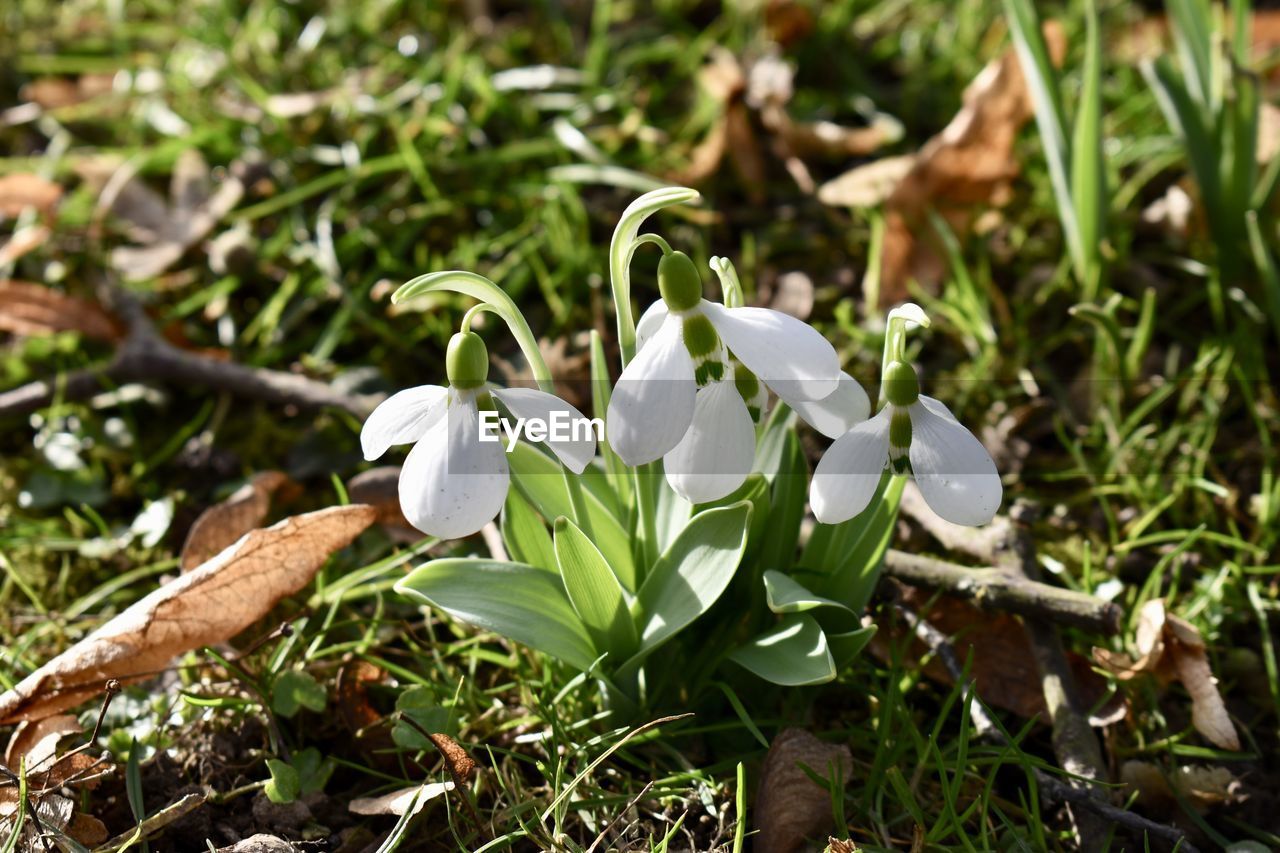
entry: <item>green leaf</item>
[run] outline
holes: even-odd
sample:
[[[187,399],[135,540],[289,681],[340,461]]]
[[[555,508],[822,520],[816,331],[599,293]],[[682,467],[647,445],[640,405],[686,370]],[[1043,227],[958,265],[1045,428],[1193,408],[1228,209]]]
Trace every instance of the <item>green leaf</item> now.
[[[838,634],[828,634],[828,640],[832,655],[838,670],[848,666],[866,646],[876,633],[878,626],[871,625],[849,632]]]
[[[1063,229],[1073,263],[1078,271],[1084,269],[1084,253],[1072,195],[1070,143],[1065,130],[1067,123],[1059,89],[1057,73],[1044,40],[1040,21],[1032,0],[1003,0],[1011,36],[1032,100],[1034,112]]]
[[[1086,47],[1083,70],[1083,84],[1076,116],[1071,156],[1072,197],[1079,231],[1083,266],[1076,271],[1081,283],[1085,285],[1085,299],[1092,299],[1096,292],[1101,239],[1105,231],[1105,214],[1107,203],[1105,161],[1103,154],[1101,91],[1101,51],[1096,7],[1091,0],[1086,5]]]
[[[636,632],[626,595],[621,584],[603,555],[583,532],[567,518],[561,517],[555,523],[554,548],[562,579],[570,601],[592,639],[597,651],[611,654],[610,663],[620,662],[633,652],[637,644]]]
[[[641,647],[637,658],[649,653],[708,610],[726,589],[738,567],[745,549],[750,512],[750,504],[742,502],[728,507],[707,510],[697,515],[653,566],[639,594],[636,606],[641,632]]]
[[[747,548],[748,552],[759,545],[768,527],[770,520],[770,496],[768,482],[762,474],[753,471],[742,484],[729,495],[717,501],[699,505],[694,509],[699,512],[708,509],[727,506],[743,501],[750,503],[752,509]]]
[[[1167,58],[1163,56],[1152,62],[1145,62],[1140,66],[1168,123],[1180,137],[1185,145],[1192,170],[1211,223],[1223,215],[1220,183],[1218,150],[1206,121],[1206,117]]]
[[[553,572],[558,571],[551,537],[545,522],[517,490],[510,490],[504,508],[501,525],[502,536],[508,552],[514,561],[524,563]]]
[[[593,410],[594,416],[602,420],[606,417],[608,407],[611,397],[611,378],[602,338],[598,330],[592,329],[590,336],[590,370]],[[616,502],[622,506],[630,506],[631,494],[631,480],[629,470],[611,449],[606,438],[598,443],[605,467],[616,495]]]
[[[758,442],[752,470],[764,475],[771,484],[785,463],[789,438],[793,436],[796,418],[793,411],[783,403],[779,401],[769,416]]]
[[[901,495],[906,482],[906,477],[892,477],[883,487],[871,514],[856,530],[855,534],[843,540],[839,554],[841,558],[823,590],[830,596],[844,602],[856,615],[863,612],[878,583],[884,556],[893,537]]]
[[[815,619],[807,614],[799,613],[785,616],[777,626],[735,650],[728,658],[765,680],[783,686],[801,686],[825,683],[835,679],[836,668],[825,634]]]
[[[301,792],[301,782],[298,771],[286,762],[276,759],[268,759],[266,763],[270,774],[270,778],[264,787],[264,793],[271,802],[279,804],[292,802],[296,800]]]
[[[291,764],[297,772],[300,783],[299,790],[300,796],[323,791],[336,766],[335,762],[326,758],[315,747],[309,747],[293,754]]]
[[[496,633],[562,660],[582,670],[589,670],[598,656],[586,631],[570,602],[559,579],[544,570],[524,564],[487,560],[447,558],[432,561],[414,570],[395,585],[398,592],[440,609],[461,620]]]
[[[609,268],[612,291],[617,314],[618,336],[624,366],[634,356],[636,334],[631,302],[629,270],[641,224],[651,215],[664,207],[692,202],[700,197],[696,190],[680,187],[669,187],[648,192],[636,199],[625,209],[617,224],[611,240],[609,252]]]
[[[573,516],[572,507],[559,463],[543,452],[524,443],[518,443],[508,459],[514,484],[534,508],[547,520]],[[636,587],[635,565],[631,553],[631,537],[592,489],[590,480],[583,480],[589,486],[584,492],[595,543],[628,591],[634,591]]]
[[[694,506],[669,487],[660,487],[655,490],[656,494],[655,518],[657,535],[657,543],[656,554],[666,550],[676,539],[688,524],[694,513]]]
[[[835,608],[852,613],[845,605],[837,601],[817,595],[793,578],[775,570],[769,570],[764,573],[763,579],[768,607],[775,613],[781,614],[802,612],[823,607]]]
[[[308,673],[296,670],[286,670],[276,678],[272,688],[272,709],[279,715],[286,718],[293,718],[302,707],[321,713],[326,707],[327,695],[325,688]]]

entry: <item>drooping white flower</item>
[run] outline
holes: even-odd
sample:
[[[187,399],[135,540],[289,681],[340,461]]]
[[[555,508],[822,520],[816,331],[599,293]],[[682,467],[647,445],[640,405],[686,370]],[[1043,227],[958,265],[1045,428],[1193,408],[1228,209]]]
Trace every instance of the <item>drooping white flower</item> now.
[[[360,434],[365,459],[377,459],[392,445],[414,443],[399,476],[400,507],[411,524],[424,533],[442,538],[459,538],[475,533],[500,512],[509,490],[510,477],[504,441],[481,441],[481,410],[492,409],[494,399],[516,417],[552,424],[555,413],[563,413],[570,424],[586,420],[579,410],[554,395],[527,388],[501,389],[486,385],[488,357],[482,340],[471,331],[454,335],[445,357],[449,386],[424,385],[400,391],[380,404],[367,419]],[[567,439],[545,442],[567,468],[578,474],[584,470],[595,454],[595,438],[591,430],[571,430]]]
[[[993,460],[975,436],[938,400],[920,395],[914,368],[902,362],[892,362],[884,375],[886,405],[876,416],[853,427],[830,446],[816,468],[810,490],[810,503],[819,522],[834,524],[853,517],[866,509],[886,468],[897,474],[911,474],[930,508],[941,517],[958,524],[977,526],[992,520],[1002,500],[1002,484]]]
[[[647,310],[637,325],[637,355],[622,373],[610,401],[606,422],[609,443],[625,464],[640,465],[663,457],[667,481],[677,493],[694,503],[716,500],[732,492],[747,478],[755,458],[755,424],[761,419],[770,389],[823,433],[838,435],[869,414],[869,402],[858,383],[841,371],[835,349],[813,327],[789,315],[766,308],[728,307],[701,299],[702,283],[688,256],[672,251],[659,263],[658,278],[662,298]]]

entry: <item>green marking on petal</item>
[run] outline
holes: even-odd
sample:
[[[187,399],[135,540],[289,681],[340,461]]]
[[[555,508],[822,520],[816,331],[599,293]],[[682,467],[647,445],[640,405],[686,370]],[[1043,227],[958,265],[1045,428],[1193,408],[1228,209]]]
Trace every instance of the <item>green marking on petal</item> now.
[[[719,348],[720,340],[710,320],[703,313],[696,313],[683,317],[683,335],[685,346],[691,357],[697,359],[705,357],[713,353]]]
[[[711,360],[705,360],[695,366],[695,378],[696,384],[700,387],[704,386],[709,382],[721,380],[724,376],[724,366],[722,362]]]
[[[759,379],[741,363],[735,363],[734,370],[734,379],[736,387],[743,400],[749,404],[754,401],[760,389]]]
[[[912,424],[908,410],[895,405],[893,411],[890,422],[889,437],[890,447],[894,449],[906,450],[910,447],[912,439]]]

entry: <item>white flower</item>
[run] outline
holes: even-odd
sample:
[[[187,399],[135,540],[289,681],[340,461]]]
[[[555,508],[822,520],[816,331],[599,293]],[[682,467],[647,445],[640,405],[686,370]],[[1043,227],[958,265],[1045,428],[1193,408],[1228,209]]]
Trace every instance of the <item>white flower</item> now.
[[[410,524],[424,533],[442,538],[459,538],[475,533],[498,514],[506,500],[510,479],[504,441],[481,441],[480,408],[492,408],[491,399],[501,403],[514,417],[551,423],[555,412],[564,412],[573,424],[585,418],[576,408],[553,395],[527,388],[501,389],[486,385],[487,354],[479,337],[469,332],[453,336],[446,359],[449,387],[427,385],[406,389],[386,399],[370,414],[360,433],[365,459],[377,459],[392,445],[414,443],[402,468],[399,483],[400,506]],[[579,430],[571,440],[545,442],[564,465],[578,475],[584,470],[596,453],[593,433]]]
[[[724,497],[742,484],[753,466],[755,450],[755,425],[763,413],[769,388],[821,431],[838,435],[869,413],[869,402],[858,384],[841,371],[835,349],[815,329],[790,315],[764,308],[724,306],[701,299],[702,284],[690,259],[674,251],[660,261],[658,278],[663,298],[649,307],[637,325],[637,355],[625,368],[613,392],[605,422],[610,445],[626,465],[641,465],[663,457],[667,481],[678,494],[696,504]]]
[[[958,524],[976,526],[990,522],[1001,504],[1002,486],[996,467],[982,444],[936,399],[920,395],[914,369],[901,362],[892,362],[885,371],[885,406],[875,417],[852,428],[833,443],[820,460],[811,483],[810,502],[818,521],[833,524],[851,518],[866,509],[886,468],[898,474],[911,473],[928,505],[941,517]]]

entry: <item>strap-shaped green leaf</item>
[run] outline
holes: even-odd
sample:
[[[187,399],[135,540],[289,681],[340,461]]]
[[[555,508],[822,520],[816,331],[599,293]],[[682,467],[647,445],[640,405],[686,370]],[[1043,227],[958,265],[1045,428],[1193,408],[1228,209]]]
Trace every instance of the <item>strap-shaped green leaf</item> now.
[[[638,623],[641,627],[641,646],[637,658],[649,653],[708,610],[722,594],[739,566],[746,544],[751,504],[744,501],[731,506],[704,511],[695,517],[654,565],[640,591],[636,604]]]
[[[825,683],[834,679],[837,671],[826,636],[815,619],[807,613],[797,613],[786,616],[772,629],[756,637],[730,654],[729,658],[764,680],[783,686],[801,686]]]
[[[524,564],[489,560],[449,558],[429,562],[417,568],[396,584],[397,592],[437,608],[456,618],[546,653],[582,670],[590,670],[598,656],[586,629],[571,604],[559,578],[544,570]]]
[[[766,592],[766,599],[769,609],[780,614],[803,612],[824,607],[832,608],[851,613],[847,606],[837,601],[818,595],[793,578],[776,570],[769,570],[764,573],[763,580]]]
[[[561,576],[570,601],[592,639],[597,650],[609,653],[610,660],[621,662],[635,650],[637,643],[636,631],[625,592],[614,572],[600,551],[582,531],[566,518],[560,517],[555,523],[554,548]]]
[[[502,517],[501,533],[508,552],[514,561],[525,563],[553,572],[558,572],[552,539],[545,522],[517,489],[509,490]]]

